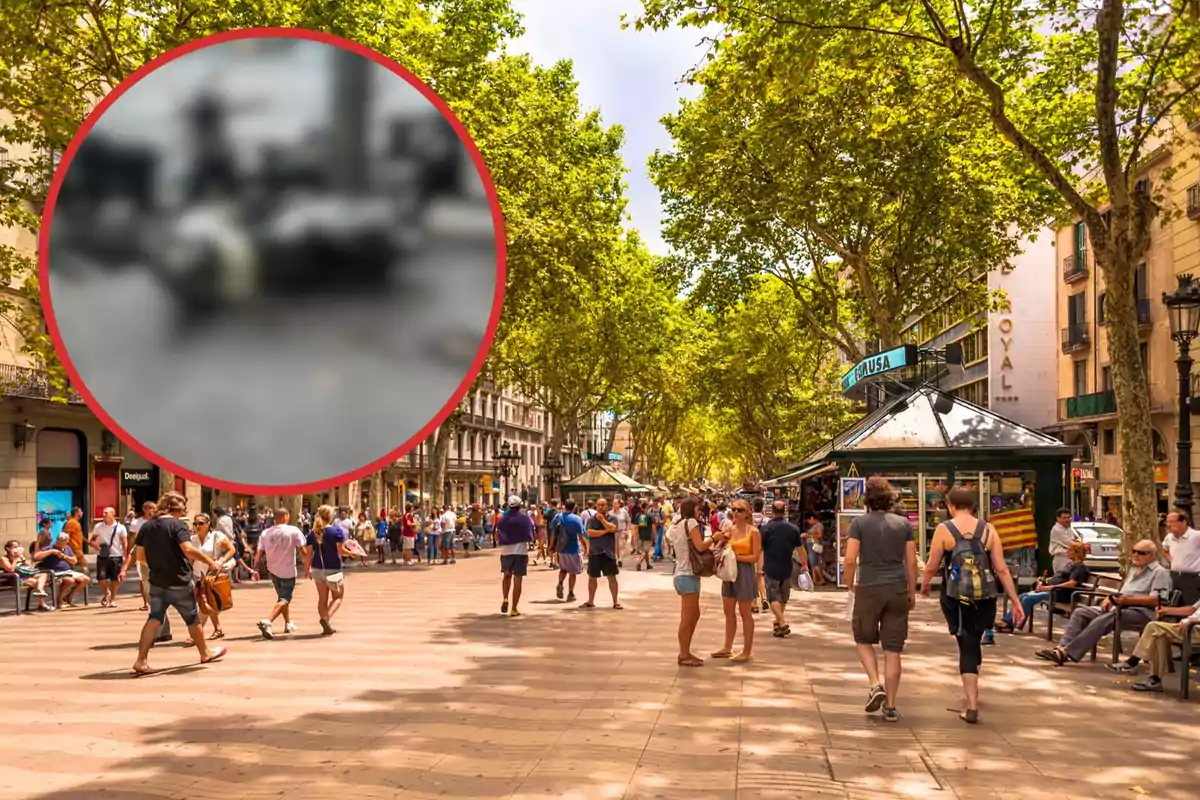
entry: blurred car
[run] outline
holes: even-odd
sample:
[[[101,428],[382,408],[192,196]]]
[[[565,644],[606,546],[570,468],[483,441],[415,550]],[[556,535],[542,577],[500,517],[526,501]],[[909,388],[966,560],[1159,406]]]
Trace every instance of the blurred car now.
[[[1123,531],[1118,527],[1109,523],[1080,521],[1072,523],[1072,529],[1081,536],[1087,550],[1085,562],[1090,567],[1115,569],[1119,567],[1120,544],[1123,537]]]

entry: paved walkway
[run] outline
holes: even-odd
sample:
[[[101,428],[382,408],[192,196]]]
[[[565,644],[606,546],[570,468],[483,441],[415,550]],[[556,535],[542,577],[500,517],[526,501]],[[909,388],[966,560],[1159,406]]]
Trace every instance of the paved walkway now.
[[[174,644],[154,649],[151,664],[164,672],[136,681],[127,677],[142,616],[131,598],[119,610],[81,609],[46,615],[0,618],[0,671],[8,688],[0,798],[299,798],[352,800],[442,798],[832,798],[1196,798],[1200,783],[1199,702],[1131,695],[1122,680],[1091,664],[1058,669],[1032,658],[1035,640],[1007,636],[986,653],[981,725],[967,728],[947,709],[959,703],[953,648],[932,602],[922,603],[915,622],[897,725],[861,712],[866,686],[845,628],[843,594],[821,593],[800,597],[790,640],[761,637],[752,666],[710,662],[702,669],[677,669],[674,662],[677,603],[664,572],[623,574],[625,610],[578,610],[553,600],[553,577],[541,567],[530,572],[522,619],[500,618],[497,558],[486,552],[450,567],[357,570],[348,577],[348,600],[332,640],[316,637],[315,592],[307,583],[296,591],[300,634],[263,642],[253,627],[274,599],[268,584],[241,584],[224,622],[231,653],[226,663],[201,668],[193,651]],[[709,580],[696,652],[706,653],[720,644],[722,624],[715,582]]]

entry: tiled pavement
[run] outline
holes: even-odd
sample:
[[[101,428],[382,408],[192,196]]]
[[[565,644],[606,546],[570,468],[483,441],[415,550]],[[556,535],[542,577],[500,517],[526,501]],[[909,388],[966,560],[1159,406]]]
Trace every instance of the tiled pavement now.
[[[981,725],[965,727],[949,709],[959,704],[953,647],[932,601],[923,601],[915,618],[897,725],[863,714],[865,682],[848,639],[842,594],[807,594],[794,603],[793,637],[784,641],[760,635],[754,665],[711,662],[699,670],[675,667],[676,599],[664,572],[622,574],[624,610],[581,611],[554,601],[552,573],[532,567],[521,619],[500,618],[497,558],[488,552],[450,567],[355,570],[349,576],[347,601],[333,639],[315,637],[315,591],[305,583],[296,592],[300,634],[263,642],[253,626],[274,600],[268,584],[241,584],[224,622],[231,656],[219,665],[199,667],[194,651],[170,644],[152,652],[152,665],[164,672],[137,681],[127,678],[142,617],[131,598],[118,610],[83,609],[0,620],[0,673],[6,696],[1,798],[299,798],[352,800],[440,798],[848,798],[1195,798],[1200,796],[1200,702],[1130,695],[1127,683],[1092,664],[1058,669],[1032,658],[1035,640],[1008,636],[986,651]],[[715,582],[708,581],[696,653],[719,646],[722,622]]]

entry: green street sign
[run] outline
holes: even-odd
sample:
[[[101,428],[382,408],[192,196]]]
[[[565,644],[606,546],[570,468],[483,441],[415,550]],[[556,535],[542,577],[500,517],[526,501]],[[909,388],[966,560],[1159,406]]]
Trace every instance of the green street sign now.
[[[842,379],[842,392],[847,393],[865,379],[878,375],[916,365],[918,360],[918,348],[914,345],[904,345],[893,349],[867,357],[861,361],[848,371]]]

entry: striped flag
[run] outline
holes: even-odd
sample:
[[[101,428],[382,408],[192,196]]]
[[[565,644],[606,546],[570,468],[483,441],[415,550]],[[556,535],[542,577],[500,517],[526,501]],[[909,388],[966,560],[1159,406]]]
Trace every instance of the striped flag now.
[[[991,515],[989,520],[1001,538],[1004,551],[1008,551],[1037,546],[1037,534],[1032,509],[1026,508],[1021,508]]]

